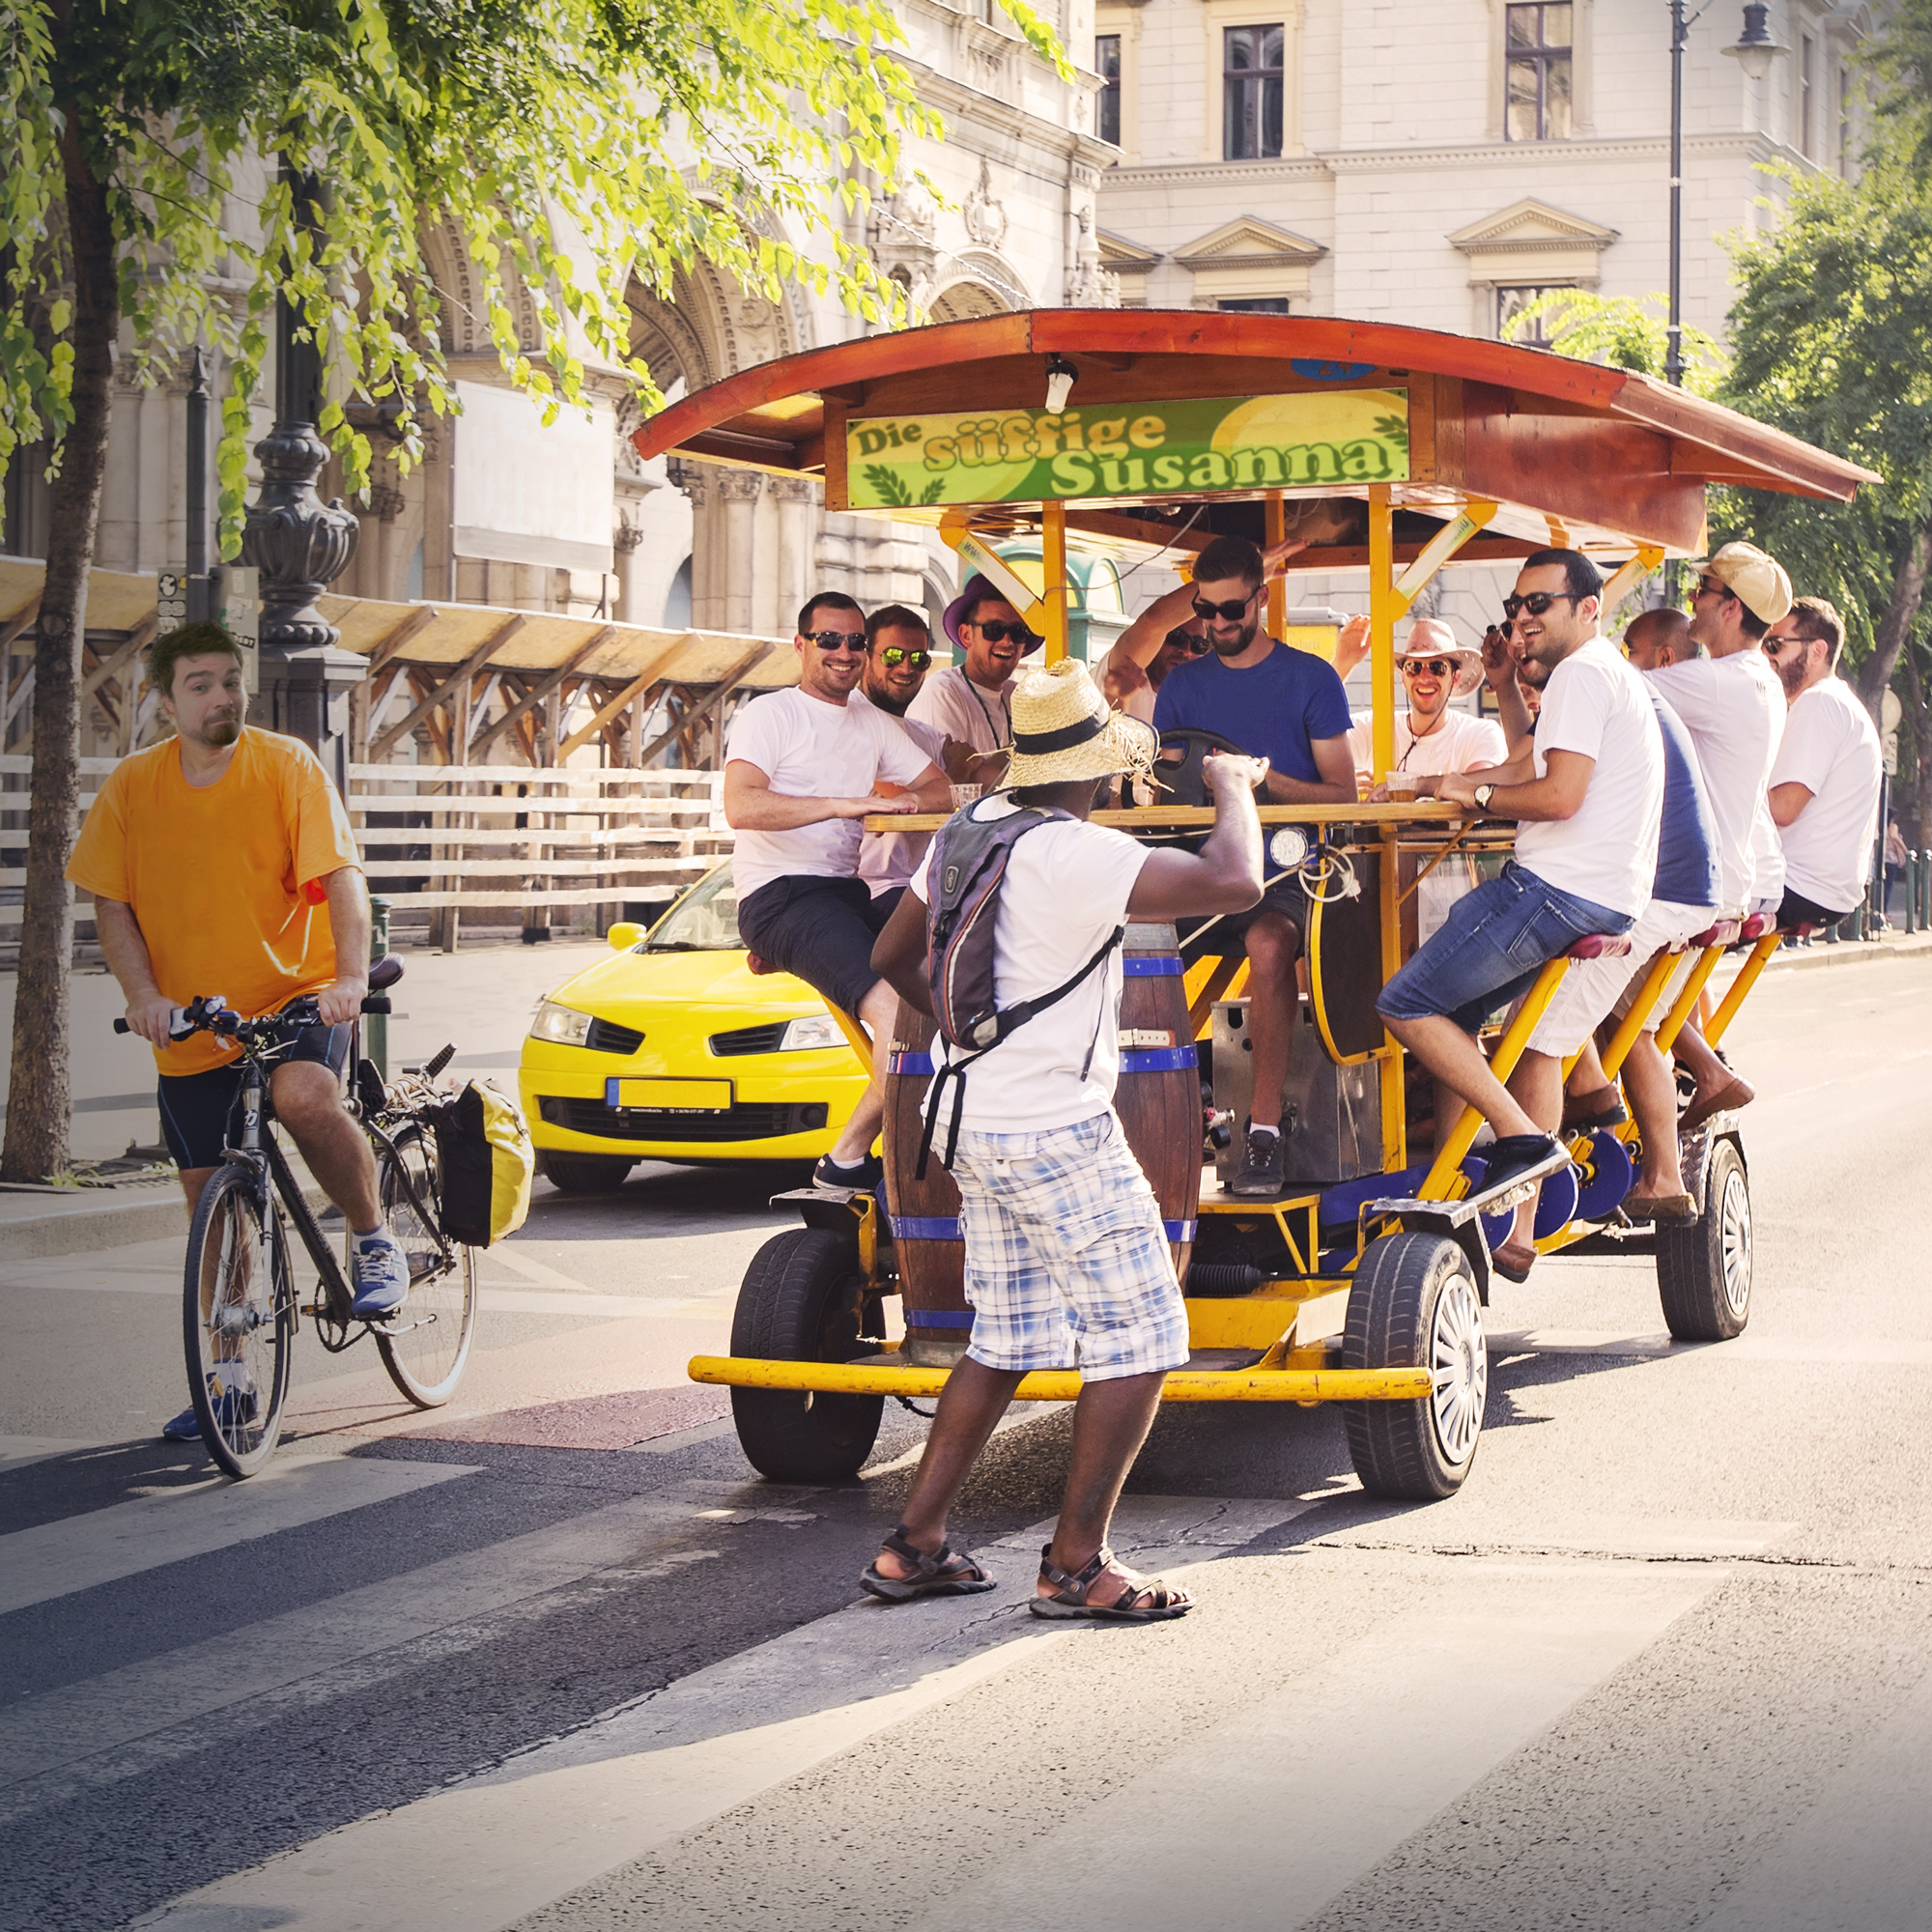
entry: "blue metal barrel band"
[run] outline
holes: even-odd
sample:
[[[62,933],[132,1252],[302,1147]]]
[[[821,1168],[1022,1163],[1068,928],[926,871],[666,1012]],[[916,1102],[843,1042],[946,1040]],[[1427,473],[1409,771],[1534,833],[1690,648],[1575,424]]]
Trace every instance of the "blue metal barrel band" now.
[[[1123,1074],[1195,1069],[1199,1064],[1197,1048],[1191,1043],[1186,1046],[1155,1049],[1122,1049],[1120,1070]]]
[[[961,1238],[958,1218],[952,1217],[888,1216],[895,1239],[955,1241]]]
[[[1179,955],[1139,954],[1130,952],[1123,955],[1123,973],[1125,977],[1181,977],[1184,972],[1183,962]]]
[[[974,1325],[975,1317],[973,1311],[954,1311],[908,1308],[903,1311],[907,1327],[969,1329]]]
[[[1199,1222],[1191,1220],[1163,1220],[1163,1228],[1167,1240],[1176,1243],[1191,1243],[1195,1238]]]
[[[920,1051],[901,1050],[892,1052],[889,1057],[889,1072],[895,1075],[930,1077],[934,1070],[930,1053]]]

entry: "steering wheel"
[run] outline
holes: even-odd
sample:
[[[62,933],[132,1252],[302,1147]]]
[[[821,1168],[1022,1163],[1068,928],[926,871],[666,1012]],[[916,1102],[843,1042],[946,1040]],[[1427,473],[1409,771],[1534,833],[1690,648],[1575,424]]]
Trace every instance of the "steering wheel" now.
[[[1205,757],[1212,751],[1242,756],[1254,755],[1221,734],[1201,727],[1174,727],[1160,733],[1159,746],[1164,753],[1170,746],[1185,746],[1185,753],[1178,764],[1156,763],[1155,775],[1177,805],[1202,807],[1211,804],[1205,779]],[[1264,797],[1265,776],[1256,789],[1257,797]]]

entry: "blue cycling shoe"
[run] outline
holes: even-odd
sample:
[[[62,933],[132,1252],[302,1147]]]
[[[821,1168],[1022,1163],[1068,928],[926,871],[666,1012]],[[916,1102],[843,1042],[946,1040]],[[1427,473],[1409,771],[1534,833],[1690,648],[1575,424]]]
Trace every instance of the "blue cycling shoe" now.
[[[369,1236],[357,1236],[352,1264],[354,1286],[353,1314],[361,1320],[380,1319],[393,1314],[402,1308],[410,1288],[410,1276],[407,1256],[384,1228]]]
[[[214,1392],[211,1387],[211,1400],[217,1428],[225,1431],[253,1422],[258,1406],[255,1390]],[[162,1439],[175,1442],[200,1441],[200,1428],[195,1409],[190,1406],[164,1424],[160,1433]]]

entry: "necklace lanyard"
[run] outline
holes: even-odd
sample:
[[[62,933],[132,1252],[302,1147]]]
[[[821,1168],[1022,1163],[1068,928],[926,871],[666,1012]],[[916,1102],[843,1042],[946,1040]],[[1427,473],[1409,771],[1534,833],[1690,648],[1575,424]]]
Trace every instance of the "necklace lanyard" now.
[[[1009,742],[1011,734],[1009,707],[1003,693],[1000,700],[1007,722],[1006,734],[1002,735],[1001,726],[995,720],[980,689],[962,668],[960,675],[967,689],[971,693],[982,713],[995,739],[994,751]]]

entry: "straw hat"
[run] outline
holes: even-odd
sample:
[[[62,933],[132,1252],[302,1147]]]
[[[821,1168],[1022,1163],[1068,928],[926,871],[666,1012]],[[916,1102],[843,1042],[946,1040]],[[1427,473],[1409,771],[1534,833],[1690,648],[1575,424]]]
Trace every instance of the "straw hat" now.
[[[1004,783],[1006,789],[1107,778],[1124,772],[1148,772],[1159,744],[1151,726],[1123,713],[1111,712],[1084,664],[1065,659],[1057,664],[1022,672],[1011,693],[1012,756]]]
[[[1463,696],[1477,688],[1484,676],[1482,657],[1479,651],[1459,644],[1450,626],[1441,620],[1424,617],[1414,621],[1407,639],[1398,655],[1397,663],[1408,657],[1445,657],[1454,661],[1456,668],[1451,696]]]
[[[1733,540],[1706,557],[1690,559],[1690,567],[1710,574],[1725,584],[1753,614],[1768,625],[1789,614],[1793,601],[1792,585],[1784,567],[1755,545]]]

